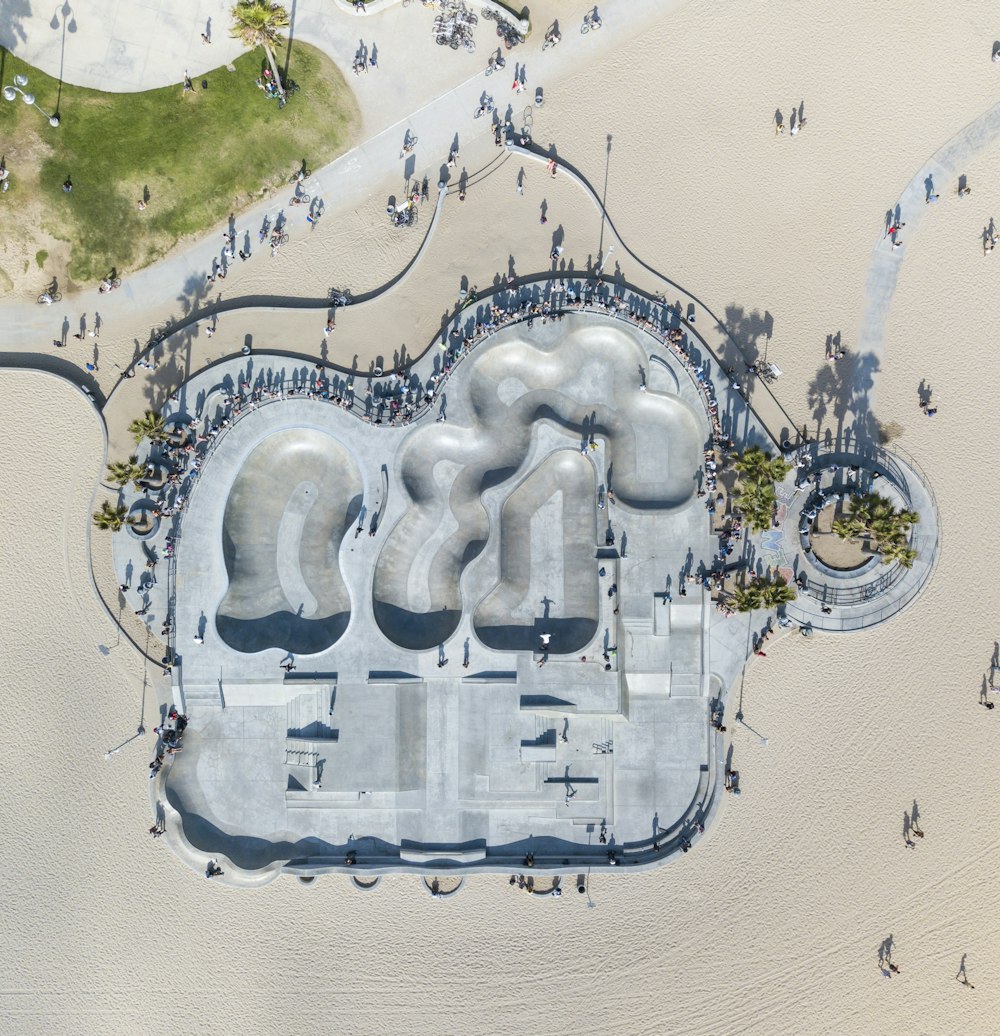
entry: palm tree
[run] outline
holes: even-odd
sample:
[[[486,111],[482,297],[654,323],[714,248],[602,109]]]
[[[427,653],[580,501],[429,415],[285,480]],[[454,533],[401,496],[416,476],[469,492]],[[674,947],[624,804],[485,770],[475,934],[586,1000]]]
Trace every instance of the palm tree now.
[[[134,519],[127,516],[127,510],[124,504],[112,505],[109,500],[104,500],[99,511],[93,513],[93,522],[98,529],[116,532],[120,530],[123,525],[134,525]]]
[[[797,596],[797,589],[788,583],[784,577],[777,575],[772,579],[756,577],[745,587],[737,587],[733,593],[732,603],[737,612],[747,612],[763,608],[770,609],[779,607],[794,601]]]
[[[765,532],[772,527],[777,501],[774,483],[767,481],[763,482],[745,481],[735,495],[735,502],[749,528],[755,532]]]
[[[755,532],[764,532],[771,528],[777,503],[775,485],[785,478],[792,466],[779,457],[773,457],[758,445],[746,448],[743,454],[735,456],[734,468],[740,474],[740,488],[736,496],[736,502],[751,530]]]
[[[778,575],[772,580],[760,582],[759,587],[763,606],[769,608],[776,608],[792,602],[797,598],[797,589],[788,583],[784,577]]]
[[[285,92],[275,60],[273,50],[283,39],[279,31],[289,26],[289,17],[285,8],[268,0],[238,0],[231,12],[234,22],[231,32],[232,37],[240,39],[248,48],[262,47],[265,51],[280,98],[285,98]]]
[[[733,592],[732,603],[737,612],[750,612],[762,608],[762,594],[759,586],[754,580],[748,587],[736,587]]]
[[[145,468],[139,463],[137,454],[132,454],[127,461],[115,461],[107,465],[108,478],[111,483],[123,488],[129,482],[138,483],[145,473]]]
[[[909,547],[908,542],[904,539],[888,543],[881,547],[880,551],[883,564],[887,565],[895,561],[907,569],[912,568],[913,564],[917,557],[917,551]]]
[[[782,481],[791,469],[791,465],[778,457],[773,457],[758,445],[754,445],[747,448],[742,455],[738,455],[734,464],[735,470],[740,473],[743,481],[776,483]]]
[[[911,526],[919,522],[919,513],[907,510],[896,511],[890,500],[878,494],[868,493],[851,499],[850,511],[846,518],[834,520],[832,527],[834,533],[845,539],[870,538],[885,564],[897,561],[909,569],[918,554],[908,546]]]
[[[161,415],[152,410],[146,410],[142,418],[134,419],[129,426],[129,430],[133,435],[137,444],[141,442],[143,438],[149,438],[155,442],[163,439],[165,434],[164,422]]]

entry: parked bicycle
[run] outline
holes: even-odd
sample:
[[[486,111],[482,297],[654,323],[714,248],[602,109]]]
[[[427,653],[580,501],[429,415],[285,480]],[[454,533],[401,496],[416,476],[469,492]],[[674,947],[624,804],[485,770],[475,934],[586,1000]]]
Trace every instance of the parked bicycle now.
[[[521,43],[525,42],[525,37],[509,22],[503,19],[499,19],[496,32],[498,37],[503,39],[505,49],[509,50]]]
[[[441,0],[440,6],[441,11],[434,20],[432,29],[437,44],[455,49],[463,47],[470,52],[474,52],[475,46],[472,29],[479,19],[466,5],[463,0]]]
[[[349,305],[352,300],[350,291],[346,289],[343,290],[331,289],[330,294],[330,298],[331,306],[336,307],[341,307]]]

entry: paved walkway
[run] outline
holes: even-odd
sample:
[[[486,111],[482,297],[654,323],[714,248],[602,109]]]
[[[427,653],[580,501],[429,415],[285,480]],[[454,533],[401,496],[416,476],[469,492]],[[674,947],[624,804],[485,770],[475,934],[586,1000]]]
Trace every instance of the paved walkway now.
[[[498,91],[504,83],[485,78],[483,71],[493,42],[483,21],[477,31],[481,47],[474,55],[435,46],[431,37],[431,12],[418,5],[391,7],[379,14],[359,19],[324,0],[304,0],[295,13],[294,36],[323,49],[355,86],[351,69],[360,38],[379,49],[379,69],[357,82],[355,92],[361,109],[363,143],[313,175],[307,190],[325,200],[327,221],[368,201],[389,176],[411,175],[421,168],[442,168],[457,135],[466,160],[466,145],[487,132],[470,118],[485,88]],[[99,296],[95,287],[50,309],[28,302],[4,307],[6,351],[49,351],[62,311],[72,323],[74,311],[100,309],[104,325],[141,324],[147,315],[176,309],[177,295],[190,298],[218,250],[218,227],[155,265],[127,278],[114,295]],[[240,52],[233,40],[222,45],[222,4],[189,2],[190,18],[170,15],[161,33],[149,31],[146,7],[119,3],[113,7],[114,17],[129,21],[133,37],[142,32],[143,43],[126,48],[134,56],[136,47],[145,47],[149,55],[131,59],[146,70],[134,83],[121,72],[113,54],[100,59],[100,82],[104,89],[133,89],[179,81],[184,69],[173,66],[182,40],[190,30],[203,62],[186,66],[192,74],[217,66]],[[603,31],[582,36],[566,27],[563,44],[541,55],[542,33],[537,33],[507,57],[527,64],[529,91],[540,68],[549,87],[578,66],[583,46],[590,57],[618,47],[664,13],[662,2],[639,0],[629,6],[628,20],[606,16]],[[34,17],[13,20],[12,51],[58,74],[45,46],[48,23]],[[266,217],[273,220],[287,199],[276,195],[257,204],[239,216],[239,227],[258,227]],[[75,13],[74,45],[85,24],[100,24],[96,3],[88,3]],[[416,152],[401,163],[400,150],[407,130],[419,137]],[[211,16],[218,40],[210,47],[200,43],[200,33]],[[542,2],[534,18],[543,25],[556,4]],[[106,25],[91,40],[91,49],[106,49]],[[68,80],[98,85],[83,74],[71,76],[68,56],[64,72]]]
[[[1000,137],[1000,102],[971,122],[940,148],[914,176],[886,216],[886,230],[893,224],[906,223],[896,236],[883,235],[874,248],[865,288],[866,306],[859,331],[857,354],[871,353],[875,362],[858,366],[859,376],[882,368],[884,357],[886,329],[901,266],[905,259],[908,241],[917,230],[926,211],[932,207],[927,204],[928,193],[949,194],[957,189],[958,177],[970,160]],[[858,384],[858,410],[865,413],[871,409],[873,389]],[[899,241],[899,247],[894,247],[893,240]]]

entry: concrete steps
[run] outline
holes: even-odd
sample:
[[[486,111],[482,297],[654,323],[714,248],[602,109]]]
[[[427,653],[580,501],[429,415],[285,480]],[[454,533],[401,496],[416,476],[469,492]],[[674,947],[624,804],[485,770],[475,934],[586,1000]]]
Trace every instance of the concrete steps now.
[[[181,688],[183,696],[185,711],[189,711],[193,708],[212,707],[223,708],[224,704],[218,683],[212,684],[193,684],[183,683]]]

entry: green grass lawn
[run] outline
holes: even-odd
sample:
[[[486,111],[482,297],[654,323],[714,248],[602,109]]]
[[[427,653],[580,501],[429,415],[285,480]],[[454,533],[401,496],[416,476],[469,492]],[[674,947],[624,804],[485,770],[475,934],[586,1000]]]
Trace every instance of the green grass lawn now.
[[[40,107],[51,113],[58,103],[61,125],[54,130],[32,106],[0,100],[0,146],[10,173],[12,188],[0,197],[7,232],[30,236],[36,223],[69,246],[67,273],[75,283],[95,282],[114,266],[121,275],[151,263],[184,237],[207,229],[288,180],[303,161],[314,170],[351,146],[360,122],[356,102],[339,70],[317,49],[293,42],[288,74],[301,87],[282,110],[254,85],[266,59],[260,50],[238,58],[233,73],[222,67],[194,80],[194,92],[183,93],[182,85],[136,94],[107,94],[63,84],[60,97],[58,83],[0,48],[4,83],[23,71]],[[61,184],[70,176],[73,190],[64,194]],[[137,202],[148,194],[147,208],[140,212]]]

